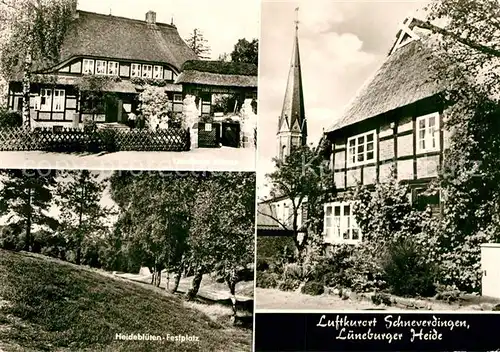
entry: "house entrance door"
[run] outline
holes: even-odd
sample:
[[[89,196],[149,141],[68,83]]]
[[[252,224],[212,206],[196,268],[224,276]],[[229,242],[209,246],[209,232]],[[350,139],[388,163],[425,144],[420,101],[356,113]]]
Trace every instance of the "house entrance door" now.
[[[106,96],[105,99],[105,104],[106,122],[118,122],[118,113],[119,101],[116,97],[112,96]]]

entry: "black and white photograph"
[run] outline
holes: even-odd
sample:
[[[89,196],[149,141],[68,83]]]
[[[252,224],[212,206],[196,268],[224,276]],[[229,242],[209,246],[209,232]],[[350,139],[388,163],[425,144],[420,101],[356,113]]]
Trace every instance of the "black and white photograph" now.
[[[0,166],[33,168],[152,169],[243,171],[254,171],[257,130],[257,92],[259,9],[259,1],[237,2],[226,0],[202,1],[72,0],[5,0],[0,3],[0,81],[0,97],[2,108],[0,112]]]
[[[259,83],[259,130],[257,172],[258,211],[257,218],[256,311],[296,310],[311,311],[353,311],[363,310],[491,312],[500,308],[499,136],[499,22],[500,5],[497,0],[447,1],[300,1],[280,2],[263,0],[261,8],[261,37]]]
[[[255,174],[230,172],[184,172],[3,169],[0,173],[0,351],[252,351],[255,215]]]

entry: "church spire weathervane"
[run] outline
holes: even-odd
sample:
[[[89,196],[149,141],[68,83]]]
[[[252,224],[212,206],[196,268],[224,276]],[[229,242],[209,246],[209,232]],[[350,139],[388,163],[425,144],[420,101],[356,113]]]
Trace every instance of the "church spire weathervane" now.
[[[300,22],[299,21],[298,12],[299,14],[299,7],[296,7],[295,10],[295,17],[296,15],[295,22],[295,27],[296,31],[298,30],[298,26]]]

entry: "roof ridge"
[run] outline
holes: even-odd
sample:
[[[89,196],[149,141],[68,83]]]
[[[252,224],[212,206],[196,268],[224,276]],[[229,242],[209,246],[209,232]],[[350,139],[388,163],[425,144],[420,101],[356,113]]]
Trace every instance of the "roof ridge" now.
[[[81,13],[90,15],[94,15],[105,18],[114,18],[116,19],[128,21],[146,25],[148,24],[145,20],[141,20],[127,17],[111,15],[112,14],[106,14],[95,12],[83,10],[77,10],[78,13]],[[156,26],[165,27],[172,29],[176,29],[177,31],[177,27],[174,25],[161,22],[156,22],[155,24]]]

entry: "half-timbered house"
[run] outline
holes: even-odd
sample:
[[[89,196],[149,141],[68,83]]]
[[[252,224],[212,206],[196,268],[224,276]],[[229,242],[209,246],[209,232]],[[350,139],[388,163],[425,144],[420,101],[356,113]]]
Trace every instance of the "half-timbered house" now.
[[[156,12],[150,11],[146,14],[144,21],[83,11],[75,9],[72,22],[60,48],[60,61],[49,67],[40,66],[40,63],[33,63],[34,69],[31,88],[30,107],[31,127],[50,126],[74,127],[87,118],[99,123],[126,123],[129,114],[135,113],[138,107],[137,97],[145,82],[164,87],[169,97],[174,112],[181,112],[183,103],[182,86],[174,83],[185,61],[198,59],[196,55],[181,38],[175,25],[156,22]],[[23,105],[22,80],[22,72],[12,76],[9,86],[9,108],[21,111]],[[84,84],[91,84],[92,78],[96,82],[102,82],[100,90],[113,93],[114,99],[91,100],[80,88]]]
[[[339,119],[327,129],[326,136],[331,142],[331,166],[334,172],[334,180],[338,194],[333,202],[325,204],[324,233],[326,243],[356,243],[362,240],[362,235],[356,223],[351,202],[346,199],[347,191],[358,184],[370,186],[394,176],[400,181],[408,183],[412,190],[411,195],[412,201],[437,206],[441,203],[439,192],[433,195],[423,194],[430,181],[437,177],[443,161],[443,151],[447,144],[448,133],[443,127],[443,105],[439,93],[443,91],[441,83],[437,83],[434,67],[436,55],[426,41],[432,38],[429,33],[417,27],[412,19],[407,19],[399,32],[395,43],[384,63],[360,90]]]

